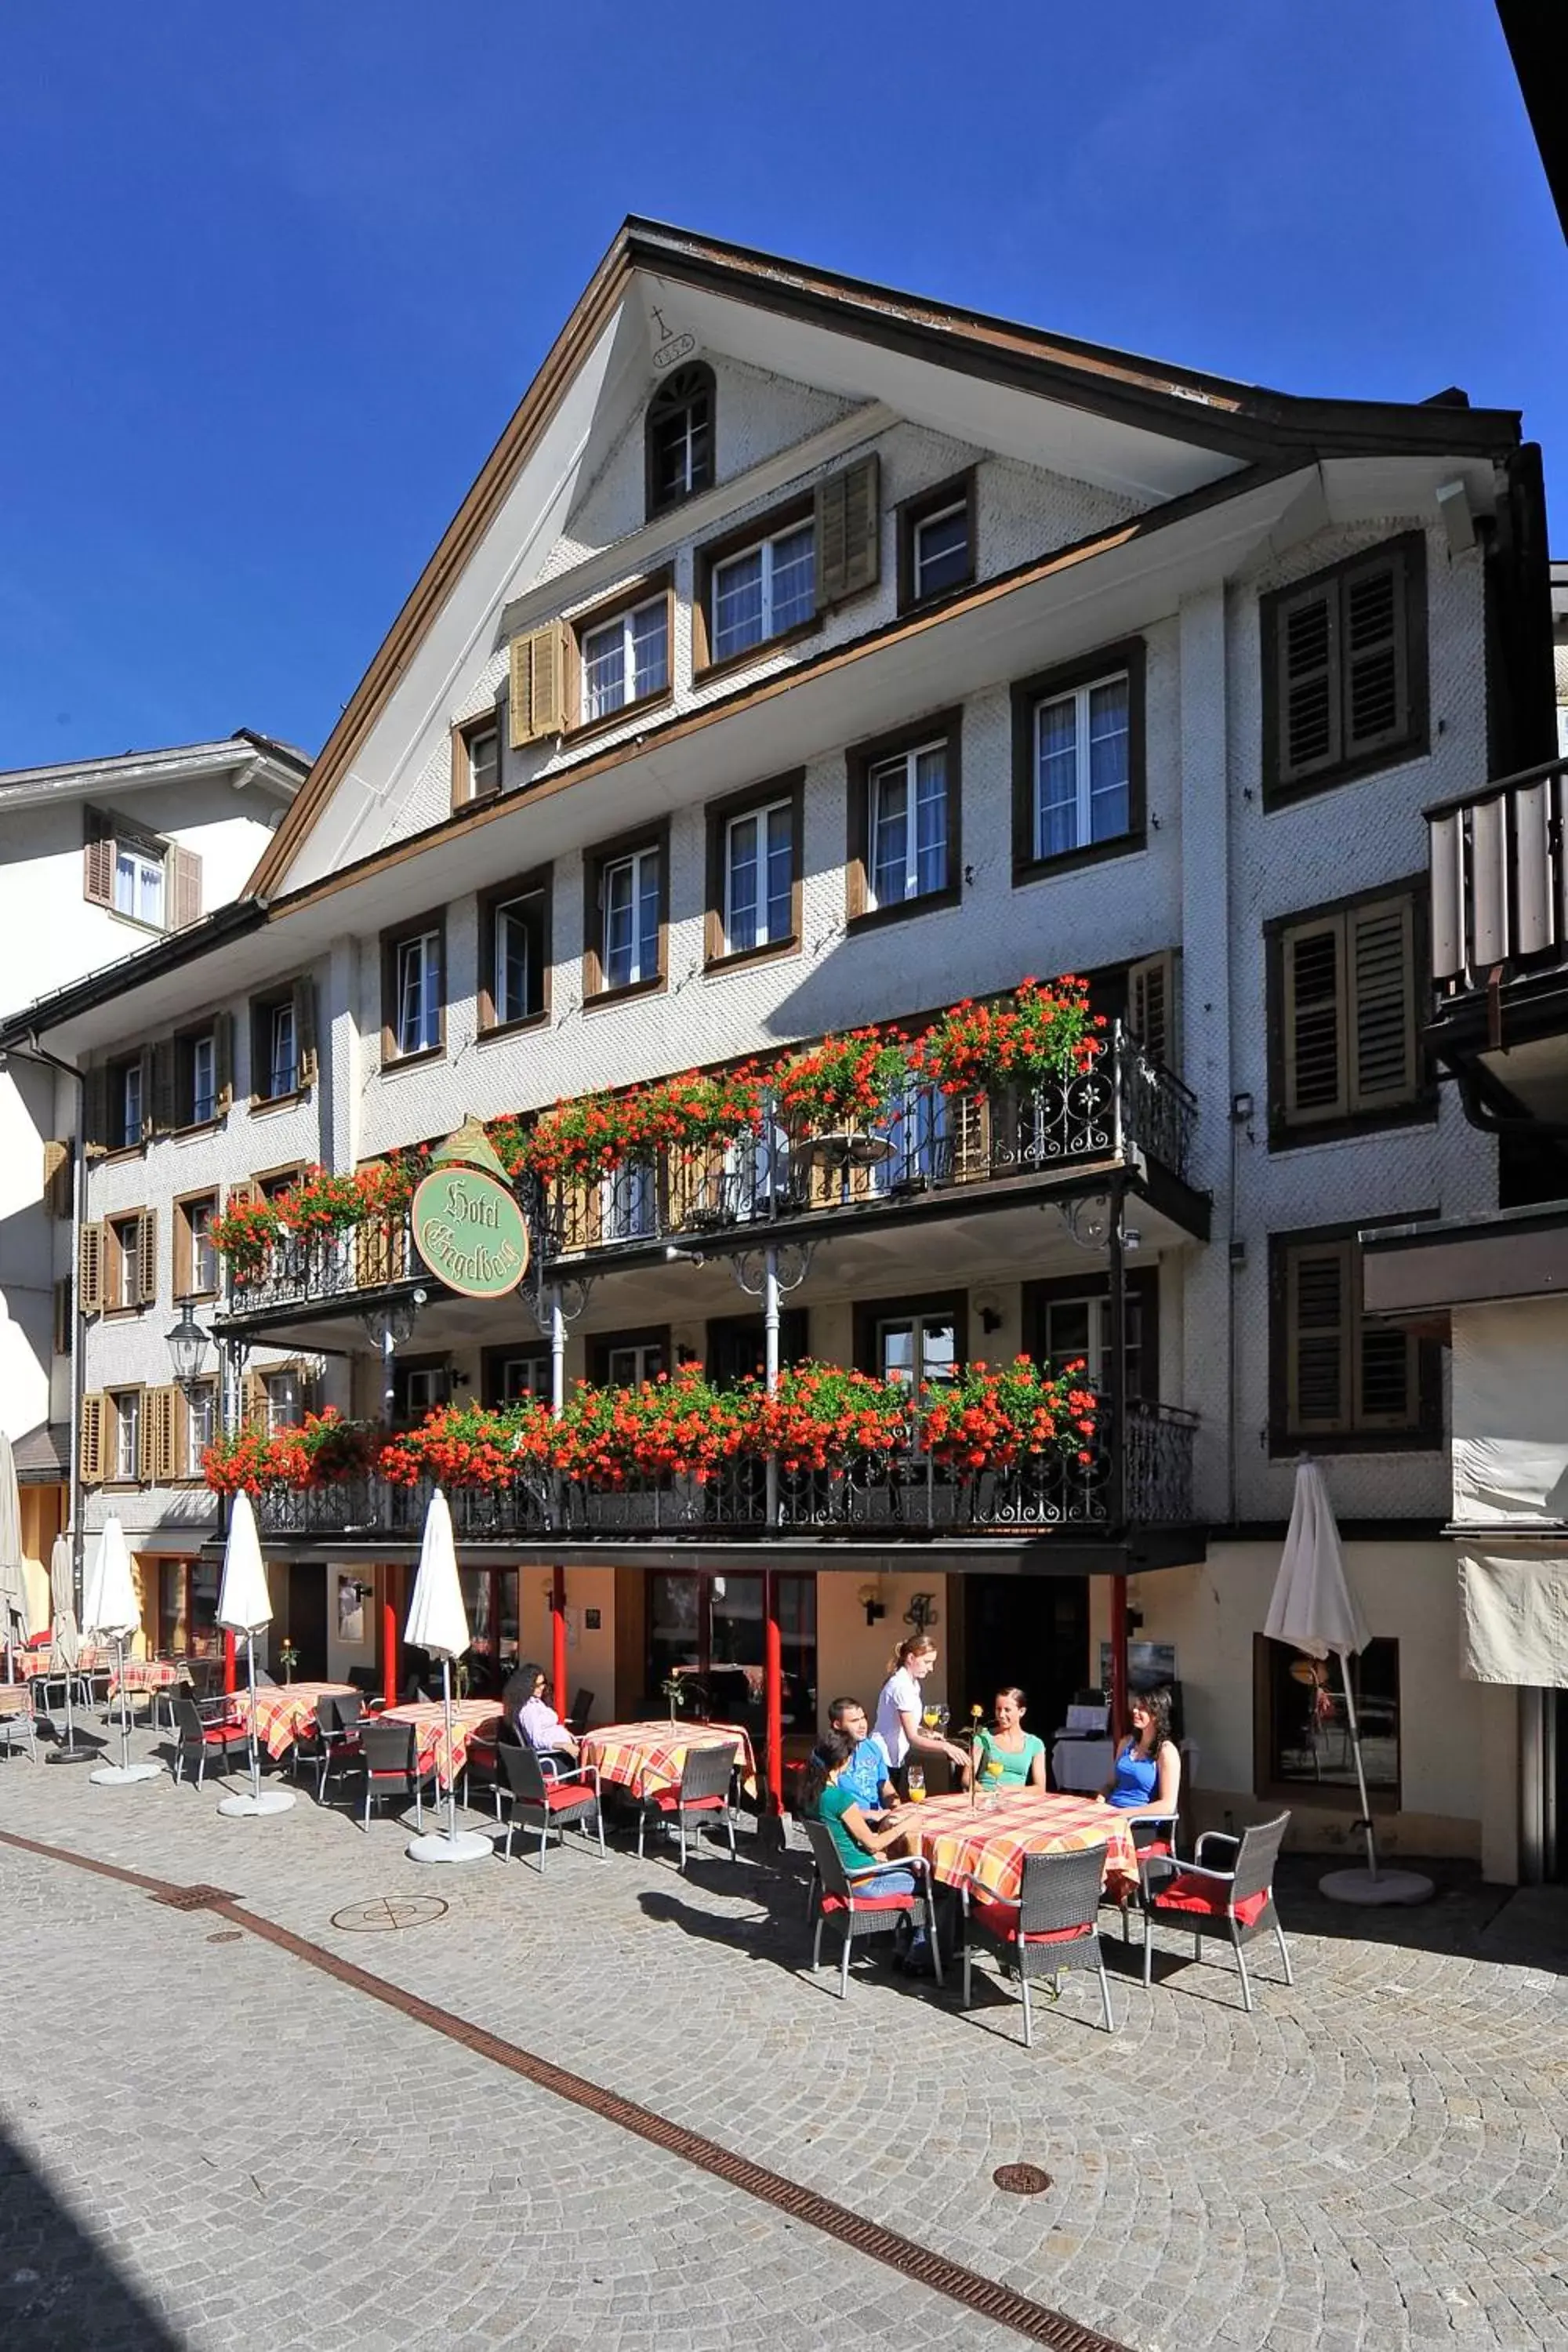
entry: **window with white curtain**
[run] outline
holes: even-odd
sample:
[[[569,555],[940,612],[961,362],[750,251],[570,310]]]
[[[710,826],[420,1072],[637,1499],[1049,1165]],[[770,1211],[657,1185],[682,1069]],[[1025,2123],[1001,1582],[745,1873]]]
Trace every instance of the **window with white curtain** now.
[[[584,633],[581,641],[583,723],[587,723],[608,715],[628,704],[662,691],[668,685],[668,599],[662,594]]]
[[[1042,861],[1121,836],[1131,831],[1130,737],[1130,690],[1128,675],[1122,672],[1041,701],[1036,708],[1033,831],[1033,856]]]
[[[714,565],[711,582],[711,659],[716,662],[774,637],[814,617],[816,606],[815,529],[809,522],[777,535]]]
[[[881,908],[947,889],[949,879],[947,824],[947,744],[939,740],[899,754],[873,765],[868,776],[868,906]]]
[[[792,803],[783,800],[731,818],[725,831],[724,946],[727,953],[739,953],[787,940],[793,935],[794,824]]]
[[[441,995],[440,931],[432,929],[396,941],[394,962],[394,1003],[392,1030],[395,1054],[400,1057],[433,1048],[440,1043]]]
[[[164,859],[163,853],[122,841],[117,845],[113,893],[114,910],[162,929],[164,919]]]
[[[657,978],[658,968],[661,874],[659,847],[652,846],[607,861],[602,869],[600,893],[602,918],[601,963],[603,986],[608,990]]]

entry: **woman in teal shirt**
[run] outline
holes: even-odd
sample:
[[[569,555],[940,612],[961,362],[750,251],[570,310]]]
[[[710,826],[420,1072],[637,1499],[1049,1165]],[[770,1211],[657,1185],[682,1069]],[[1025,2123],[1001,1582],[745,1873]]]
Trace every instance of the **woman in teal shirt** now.
[[[1045,1747],[1041,1739],[1023,1728],[1026,1702],[1025,1694],[1015,1685],[998,1691],[994,1705],[994,1728],[979,1732],[978,1785],[983,1789],[1008,1790],[1029,1787],[1044,1791],[1046,1785]]]
[[[806,1812],[815,1811],[827,1828],[851,1882],[858,1881],[862,1874],[875,1872],[875,1892],[881,1895],[914,1892],[914,1874],[880,1862],[884,1853],[904,1834],[897,1815],[890,1815],[879,1826],[873,1828],[850,1789],[840,1785],[840,1778],[854,1755],[856,1744],[845,1732],[831,1729],[820,1739],[808,1770],[805,1794]]]

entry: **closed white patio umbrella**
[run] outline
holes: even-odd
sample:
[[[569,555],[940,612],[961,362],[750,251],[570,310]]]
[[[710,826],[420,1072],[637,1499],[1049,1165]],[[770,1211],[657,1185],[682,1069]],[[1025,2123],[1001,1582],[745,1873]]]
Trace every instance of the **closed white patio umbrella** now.
[[[452,1664],[468,1650],[471,1637],[461,1590],[449,1509],[444,1492],[438,1487],[433,1492],[427,1509],[416,1581],[405,1631],[407,1643],[424,1649],[441,1663],[447,1754],[452,1756]],[[456,1772],[447,1786],[447,1830],[415,1837],[406,1849],[409,1858],[430,1863],[453,1863],[493,1857],[490,1839],[473,1832],[457,1831]]]
[[[84,1603],[85,1633],[89,1641],[111,1643],[116,1652],[121,1736],[121,1763],[96,1768],[89,1777],[99,1785],[122,1785],[161,1777],[161,1767],[150,1761],[134,1764],[130,1759],[130,1705],[124,1683],[126,1647],[141,1629],[141,1612],[123,1529],[117,1515],[106,1518],[88,1579]]]
[[[249,1791],[226,1796],[218,1802],[219,1813],[233,1818],[279,1813],[294,1805],[293,1793],[280,1789],[261,1790],[256,1717],[255,1636],[271,1623],[273,1612],[250,1496],[241,1490],[231,1500],[217,1610],[217,1625],[244,1638],[249,1700],[248,1753],[251,1786]]]
[[[71,1760],[89,1751],[76,1748],[73,1695],[80,1661],[80,1639],[76,1612],[73,1551],[70,1537],[62,1533],[54,1538],[49,1571],[51,1619],[51,1677],[59,1676],[65,1691],[66,1739],[56,1755]]]
[[[5,1652],[5,1679],[15,1680],[14,1650],[26,1643],[28,1632],[27,1606],[21,1536],[20,1498],[11,1440],[0,1430],[0,1644]]]
[[[1305,1456],[1298,1465],[1292,1514],[1264,1630],[1268,1637],[1289,1645],[1320,1663],[1332,1654],[1340,1659],[1348,1729],[1354,1763],[1367,1857],[1367,1868],[1328,1873],[1320,1882],[1320,1890],[1331,1899],[1363,1905],[1409,1905],[1426,1900],[1433,1892],[1432,1882],[1418,1873],[1383,1870],[1378,1864],[1349,1659],[1365,1649],[1372,1636],[1348,1581],[1336,1521],[1321,1469]]]

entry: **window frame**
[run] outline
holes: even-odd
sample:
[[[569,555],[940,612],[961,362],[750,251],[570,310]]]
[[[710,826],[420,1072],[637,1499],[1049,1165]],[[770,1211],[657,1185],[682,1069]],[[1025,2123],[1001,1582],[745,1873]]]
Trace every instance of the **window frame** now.
[[[977,572],[976,517],[976,469],[973,466],[900,503],[896,509],[897,580],[898,610],[901,614],[934,604],[973,584]],[[924,527],[956,509],[965,513],[967,563],[963,577],[940,589],[922,592],[919,586],[919,538]]]
[[[301,1100],[316,1079],[319,1067],[313,975],[307,970],[280,988],[270,989],[248,1000],[248,1024],[250,1059],[248,1108],[255,1113]],[[273,1025],[278,1013],[288,1010],[293,1028],[293,1087],[279,1093],[265,1091],[258,1082],[264,1076],[269,1090],[274,1068]],[[309,1001],[308,1039],[301,1036],[301,1003]]]
[[[175,1034],[173,1039],[173,1083],[172,1128],[175,1133],[195,1133],[216,1126],[221,1118],[217,1023],[219,1016],[213,1015]],[[198,1048],[205,1045],[211,1059],[211,1100],[206,1111],[200,1110],[195,1091],[195,1063]]]
[[[123,1489],[142,1485],[142,1421],[147,1410],[148,1389],[142,1383],[128,1383],[121,1387],[106,1389],[102,1392],[113,1424],[111,1465],[100,1485]],[[133,1468],[128,1474],[121,1468],[125,1402],[134,1400]]]
[[[102,1314],[105,1318],[126,1318],[139,1313],[143,1304],[141,1295],[140,1272],[143,1208],[106,1213],[101,1223],[103,1256]],[[130,1231],[129,1247],[122,1228]]]
[[[512,1361],[535,1363],[542,1367],[543,1379],[542,1387],[525,1392],[548,1404],[551,1400],[552,1359],[548,1348],[520,1342],[491,1344],[482,1349],[480,1358],[480,1399],[485,1407],[498,1410],[506,1401],[503,1376],[505,1365]]]
[[[1258,604],[1261,690],[1261,799],[1266,811],[1289,805],[1340,785],[1430,753],[1427,568],[1426,534],[1418,529],[1401,532],[1261,594]],[[1281,616],[1288,607],[1332,588],[1337,616],[1342,618],[1343,583],[1351,573],[1370,569],[1385,559],[1403,566],[1405,603],[1403,647],[1407,700],[1405,729],[1398,739],[1345,757],[1300,778],[1283,778],[1282,707],[1279,677]],[[1335,685],[1342,721],[1346,673],[1342,652],[1336,652]]]
[[[1141,635],[1104,646],[1079,658],[1014,682],[1011,687],[1013,788],[1013,887],[1115,857],[1136,854],[1146,847],[1146,646]],[[1128,776],[1129,827],[1124,834],[1045,857],[1035,856],[1035,805],[1037,728],[1037,713],[1043,704],[1109,681],[1124,672],[1128,681]]]
[[[1023,1349],[1037,1362],[1044,1364],[1049,1352],[1044,1344],[1050,1308],[1083,1302],[1108,1312],[1110,1296],[1109,1273],[1090,1273],[1083,1276],[1068,1276],[1026,1280],[1021,1288],[1021,1326]],[[1129,1304],[1136,1303],[1139,1318],[1139,1381],[1129,1386],[1128,1396],[1151,1404],[1160,1402],[1160,1276],[1158,1265],[1125,1270],[1124,1291]],[[1104,1392],[1109,1394],[1110,1382],[1104,1381]]]
[[[221,1272],[216,1246],[211,1244],[213,1281],[203,1286],[195,1282],[196,1238],[191,1221],[192,1213],[205,1207],[215,1220],[220,1213],[220,1197],[216,1187],[210,1187],[175,1197],[172,1204],[174,1223],[174,1303],[217,1297],[220,1286]]]
[[[589,1335],[588,1342],[590,1378],[595,1385],[609,1385],[609,1360],[616,1352],[636,1349],[641,1358],[657,1349],[662,1357],[660,1370],[667,1375],[675,1370],[669,1325],[634,1328],[630,1329]],[[659,1374],[641,1374],[641,1379],[658,1378]]]
[[[167,845],[159,845],[147,837],[117,826],[112,844],[115,862],[111,884],[112,894],[109,911],[120,919],[131,921],[141,929],[162,936],[172,928],[169,919],[170,863]],[[156,866],[159,877],[159,917],[155,920],[131,908],[121,907],[118,898],[121,857],[129,857],[149,867]]]
[[[709,974],[736,971],[799,952],[803,936],[804,801],[805,770],[802,766],[709,803],[705,811],[707,885],[705,915],[704,969]],[[788,809],[791,827],[791,906],[789,932],[778,940],[764,940],[748,949],[731,949],[728,943],[730,832],[736,822],[782,805]]]
[[[1353,1776],[1346,1782],[1279,1777],[1276,1768],[1279,1745],[1273,1686],[1282,1646],[1260,1632],[1253,1634],[1253,1794],[1261,1801],[1291,1804],[1310,1803],[1314,1811],[1360,1812],[1360,1793]],[[1369,1808],[1374,1816],[1394,1815],[1402,1810],[1404,1779],[1405,1676],[1399,1635],[1373,1635],[1373,1642],[1384,1641],[1393,1645],[1396,1699],[1394,1784],[1368,1785]],[[1331,1663],[1331,1688],[1342,1691],[1342,1680],[1337,1664]]]
[[[963,707],[929,713],[921,719],[848,748],[846,753],[847,832],[847,835],[846,928],[856,932],[962,903],[963,860],[962,831],[963,785]],[[939,743],[945,746],[946,844],[948,880],[942,888],[878,906],[871,903],[871,788],[874,772],[897,759]]]
[[[969,1349],[967,1288],[929,1293],[892,1295],[853,1302],[853,1351],[856,1367],[874,1377],[880,1377],[881,1357],[878,1336],[882,1326],[905,1321],[922,1325],[945,1320],[954,1327],[954,1366],[961,1369],[968,1360]]]
[[[507,728],[506,697],[500,694],[489,710],[451,724],[451,802],[454,809],[498,799],[503,788]],[[474,781],[473,749],[475,742],[492,731],[496,739],[495,782],[483,789],[477,789]]]
[[[508,1036],[548,1024],[551,1017],[552,956],[552,867],[545,865],[484,890],[478,897],[477,1035],[479,1040]],[[538,1007],[531,1012],[504,1019],[499,1017],[495,988],[497,919],[510,904],[536,898],[540,900]]]
[[[705,361],[691,360],[681,362],[656,386],[644,412],[644,466],[645,520],[650,522],[712,488],[717,480],[717,389],[713,370]],[[700,478],[694,469],[691,479],[677,492],[661,498],[658,494],[654,439],[663,417],[671,417],[688,412],[700,397],[707,401],[707,467]],[[678,400],[668,396],[685,378],[690,386],[685,397]]]
[[[724,565],[759,547],[809,525],[815,532],[816,505],[814,492],[788,499],[722,536],[695,548],[693,556],[692,648],[692,684],[700,684],[752,664],[820,629],[823,611],[818,602],[814,538],[813,609],[805,618],[734,652],[721,656],[715,652],[714,596],[716,575]]]
[[[381,964],[381,1063],[383,1071],[428,1062],[446,1054],[448,977],[449,970],[445,906],[421,917],[386,929],[380,935]],[[439,963],[436,1041],[404,1053],[396,1043],[399,950],[416,940],[435,937]]]
[[[1415,1351],[1411,1370],[1415,1412],[1409,1428],[1304,1429],[1291,1418],[1289,1402],[1294,1368],[1290,1349],[1290,1281],[1292,1263],[1297,1253],[1348,1245],[1350,1268],[1344,1290],[1351,1320],[1349,1339],[1352,1419],[1358,1342],[1365,1324],[1399,1329],[1390,1318],[1364,1315],[1359,1235],[1387,1224],[1418,1223],[1435,1219],[1440,1212],[1426,1207],[1403,1217],[1366,1218],[1328,1225],[1271,1233],[1268,1237],[1268,1453],[1271,1460],[1294,1459],[1307,1447],[1315,1454],[1347,1454],[1442,1453],[1445,1444],[1441,1358],[1438,1341],[1418,1330],[1406,1333]]]
[[[574,742],[612,729],[630,716],[671,703],[675,689],[675,600],[673,570],[667,568],[642,577],[566,623],[572,638],[571,694],[567,734]],[[626,630],[635,614],[662,603],[664,612],[666,675],[663,685],[631,697],[606,711],[587,717],[587,639],[619,623]]]
[[[599,844],[584,853],[583,994],[584,1010],[623,1002],[636,995],[663,992],[668,985],[670,824],[667,818],[653,826],[645,825]],[[658,916],[656,971],[612,986],[606,980],[605,971],[603,887],[605,876],[614,866],[656,850],[659,857]]]
[[[1272,1152],[1300,1150],[1383,1129],[1434,1123],[1438,1116],[1439,1101],[1435,1066],[1423,1038],[1424,1011],[1430,989],[1429,908],[1428,879],[1425,873],[1397,878],[1314,907],[1268,919],[1264,924],[1267,1003],[1266,1023],[1268,1087],[1268,1149]],[[1415,1075],[1410,1101],[1315,1118],[1291,1113],[1289,1108],[1287,944],[1293,933],[1349,917],[1383,902],[1405,902],[1410,909],[1411,966],[1411,1019],[1414,1040]],[[1355,990],[1347,953],[1340,964],[1346,990],[1342,1013],[1348,1056],[1355,1016]]]
[[[199,1452],[195,1454],[195,1467],[190,1466],[195,1450],[195,1425],[194,1397],[176,1388],[176,1424],[180,1438],[180,1452],[186,1465],[171,1483],[191,1486],[201,1485],[203,1481]],[[193,1387],[212,1407],[211,1434],[204,1441],[204,1446],[216,1442],[220,1428],[220,1382],[216,1375],[208,1375],[193,1383]]]

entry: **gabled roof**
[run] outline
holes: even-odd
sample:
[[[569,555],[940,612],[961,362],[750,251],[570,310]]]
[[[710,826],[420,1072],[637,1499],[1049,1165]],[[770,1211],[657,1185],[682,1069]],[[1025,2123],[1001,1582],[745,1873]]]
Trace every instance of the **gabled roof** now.
[[[291,800],[312,765],[309,754],[243,728],[230,738],[0,772],[0,805],[14,808],[108,793],[121,800],[142,790],[230,773],[281,801]]]
[[[1111,350],[634,216],[625,221],[391,627],[251,878],[251,890],[277,892],[396,686],[637,277],[653,295],[679,289],[695,303],[716,299],[783,321],[796,336],[829,334],[898,355],[927,371],[954,371],[972,382],[1038,401],[1133,438],[1144,450],[1159,443],[1186,450],[1185,477],[1150,493],[1150,503],[1246,467],[1268,469],[1340,456],[1441,453],[1500,454],[1519,442],[1517,414],[1456,406],[1300,398]]]

